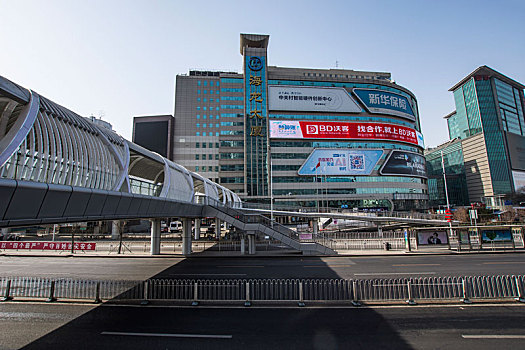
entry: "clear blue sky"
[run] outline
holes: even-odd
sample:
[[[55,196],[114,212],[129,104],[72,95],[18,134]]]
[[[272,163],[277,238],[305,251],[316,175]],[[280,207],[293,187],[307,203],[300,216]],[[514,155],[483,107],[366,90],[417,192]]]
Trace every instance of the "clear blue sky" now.
[[[433,146],[447,140],[446,124],[442,117],[454,110],[453,96],[448,89],[480,65],[486,65],[520,82],[525,84],[525,39],[524,35],[525,1],[518,0],[484,1],[422,1],[372,1],[282,1],[148,1],[0,0],[0,75],[35,91],[84,116],[101,115],[124,137],[131,139],[132,117],[151,114],[173,114],[175,74],[187,73],[189,69],[204,69],[241,71],[241,57],[239,53],[239,33],[261,33],[270,35],[269,64],[288,67],[334,68],[337,60],[340,68],[390,72],[397,83],[411,90],[418,99],[423,131],[427,145]]]

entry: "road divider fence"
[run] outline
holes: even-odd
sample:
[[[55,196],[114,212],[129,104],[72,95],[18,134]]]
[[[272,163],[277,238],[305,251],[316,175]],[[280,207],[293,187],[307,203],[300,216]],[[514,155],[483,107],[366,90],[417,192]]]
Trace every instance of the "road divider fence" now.
[[[436,302],[459,301],[469,303],[475,300],[515,300],[524,302],[525,275],[500,275],[496,276],[466,276],[401,278],[391,279],[197,279],[149,279],[145,281],[107,280],[88,280],[64,278],[20,277],[0,277],[0,297],[2,301],[17,299],[44,299],[50,302],[58,300],[90,300],[98,303],[104,301],[140,301],[144,304],[157,300],[165,301],[190,302],[194,305],[204,302],[244,302],[248,307],[253,302],[297,302],[301,307],[307,302],[349,302],[356,306],[362,303],[387,302],[404,302],[411,305],[421,302]]]

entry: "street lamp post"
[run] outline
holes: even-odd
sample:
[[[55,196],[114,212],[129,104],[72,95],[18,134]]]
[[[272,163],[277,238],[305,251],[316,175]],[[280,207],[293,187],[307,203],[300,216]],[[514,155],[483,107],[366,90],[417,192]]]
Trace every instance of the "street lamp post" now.
[[[447,207],[447,211],[450,212],[450,207],[448,194],[448,190],[447,185],[445,168],[444,163],[444,157],[443,150],[441,150],[441,154],[442,166],[444,183],[445,191],[446,203]],[[453,233],[452,229],[452,225],[451,221],[448,221],[449,225],[449,231],[450,229],[449,237],[452,237]],[[458,238],[458,250],[460,246],[460,241]]]

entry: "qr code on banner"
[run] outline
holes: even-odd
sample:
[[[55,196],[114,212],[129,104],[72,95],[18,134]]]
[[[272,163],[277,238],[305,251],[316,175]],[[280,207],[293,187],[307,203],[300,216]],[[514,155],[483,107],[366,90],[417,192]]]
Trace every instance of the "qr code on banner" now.
[[[350,166],[350,170],[363,170],[365,169],[364,162],[364,155],[349,155],[350,159],[349,160]]]

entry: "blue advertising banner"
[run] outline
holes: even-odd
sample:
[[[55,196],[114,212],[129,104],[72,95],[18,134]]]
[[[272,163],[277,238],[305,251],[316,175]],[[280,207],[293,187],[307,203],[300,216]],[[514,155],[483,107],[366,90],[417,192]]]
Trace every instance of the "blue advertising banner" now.
[[[353,150],[331,149],[315,149],[298,171],[299,175],[313,176],[318,175],[335,175],[339,176],[350,175],[369,175],[372,171],[384,152],[383,150]]]
[[[506,229],[494,229],[492,230],[483,230],[482,233],[482,241],[485,242],[495,242],[508,241],[512,241],[512,235],[510,230]]]
[[[415,121],[415,115],[407,98],[399,94],[382,90],[372,89],[362,89],[356,88],[352,90],[356,96],[366,107],[371,113],[377,113],[388,114],[402,117],[410,120],[411,121]]]

